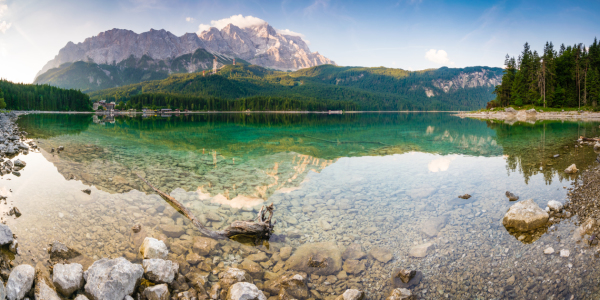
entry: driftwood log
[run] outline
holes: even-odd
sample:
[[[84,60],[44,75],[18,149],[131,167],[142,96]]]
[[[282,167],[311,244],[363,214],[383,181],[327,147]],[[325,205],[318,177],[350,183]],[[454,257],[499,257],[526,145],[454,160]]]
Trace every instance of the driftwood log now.
[[[583,141],[596,141],[596,142],[600,141],[600,139],[596,138],[588,138],[581,136],[580,135],[580,139]]]
[[[266,240],[268,241],[273,231],[274,222],[271,221],[274,209],[273,203],[267,206],[263,206],[259,212],[256,221],[235,221],[225,229],[216,231],[205,227],[189,210],[174,198],[156,188],[140,175],[135,174],[144,182],[167,202],[191,221],[194,226],[199,230],[201,234],[214,239],[224,239],[242,237],[253,238],[257,240]]]

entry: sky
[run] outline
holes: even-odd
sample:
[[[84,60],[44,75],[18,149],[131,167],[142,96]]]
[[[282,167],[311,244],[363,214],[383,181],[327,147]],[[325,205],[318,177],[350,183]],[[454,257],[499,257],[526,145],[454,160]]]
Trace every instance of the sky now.
[[[277,29],[302,36],[312,51],[317,51],[342,66],[388,67],[409,70],[419,70],[427,68],[481,66],[502,67],[505,55],[518,56],[525,42],[529,42],[533,50],[541,50],[547,40],[557,45],[581,43],[590,44],[600,32],[600,1],[534,1],[484,1],[392,0],[388,1],[316,0],[239,0],[51,0],[0,0],[0,77],[16,82],[31,83],[38,71],[70,41],[78,43],[101,32],[115,28],[129,29],[139,33],[154,29],[165,29],[179,36],[189,32],[198,32],[211,26],[220,27],[231,21],[243,25],[264,20]]]

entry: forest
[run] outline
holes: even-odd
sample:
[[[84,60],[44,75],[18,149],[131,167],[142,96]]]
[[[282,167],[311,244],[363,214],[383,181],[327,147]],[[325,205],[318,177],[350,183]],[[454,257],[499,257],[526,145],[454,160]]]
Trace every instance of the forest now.
[[[0,80],[0,98],[4,98],[5,108],[12,110],[31,110],[54,111],[91,111],[91,103],[88,95],[76,90],[68,90],[48,85],[26,84],[15,83],[5,80]]]
[[[330,65],[323,65],[291,72],[283,72],[270,70],[254,65],[239,64],[234,66],[228,65],[221,69],[217,75],[204,76],[200,73],[184,74],[175,74],[161,80],[147,81],[120,87],[90,92],[92,100],[104,100],[120,102],[128,102],[133,96],[147,94],[165,94],[206,98],[217,98],[229,101],[257,97],[295,101],[333,103],[337,101],[350,102],[356,109],[370,111],[380,110],[384,111],[409,110],[421,111],[426,110],[466,110],[479,109],[492,100],[494,87],[490,85],[464,88],[454,88],[446,92],[435,85],[433,81],[446,81],[455,79],[459,75],[478,73],[483,74],[489,78],[500,78],[503,70],[498,68],[476,67],[460,69],[441,68],[415,72],[400,69],[380,68],[342,67]],[[431,97],[426,95],[425,88],[434,91],[435,95]]]
[[[255,111],[316,111],[339,110],[357,110],[357,105],[348,101],[337,101],[297,100],[288,98],[257,96],[232,100],[212,97],[207,97],[189,96],[174,94],[155,94],[146,93],[137,95],[131,97],[128,102],[120,102],[120,109],[141,109],[145,107],[154,109],[159,108],[167,108],[184,110],[221,111],[244,111],[248,110]]]
[[[524,49],[516,59],[507,55],[505,59],[505,68],[501,85],[496,86],[495,90],[496,98],[487,105],[488,108],[497,107],[531,105],[558,108],[590,107],[596,110],[600,97],[600,46],[596,38],[589,47],[581,43],[570,46],[561,45],[557,51],[552,42],[547,42],[544,47],[543,52],[532,51],[528,43],[524,43]]]

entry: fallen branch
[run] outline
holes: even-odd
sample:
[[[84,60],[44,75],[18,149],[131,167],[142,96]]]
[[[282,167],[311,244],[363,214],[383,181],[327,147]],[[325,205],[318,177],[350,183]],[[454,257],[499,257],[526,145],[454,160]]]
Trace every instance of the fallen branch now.
[[[215,239],[227,239],[239,235],[251,237],[262,240],[268,240],[272,234],[274,225],[271,221],[274,209],[273,203],[268,206],[263,206],[259,212],[256,221],[235,221],[229,226],[223,230],[215,231],[207,228],[192,214],[190,210],[185,207],[174,198],[156,188],[141,176],[136,173],[137,176],[158,194],[167,202],[189,219],[196,228],[205,236]]]
[[[581,136],[580,135],[580,139],[583,141],[600,141],[600,139],[596,138],[588,138]]]

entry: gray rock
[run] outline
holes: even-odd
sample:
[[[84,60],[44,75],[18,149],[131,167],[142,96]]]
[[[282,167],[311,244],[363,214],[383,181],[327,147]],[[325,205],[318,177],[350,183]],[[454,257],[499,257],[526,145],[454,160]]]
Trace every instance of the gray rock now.
[[[511,107],[508,107],[504,109],[505,112],[514,113],[516,113],[516,110],[515,109]]]
[[[0,245],[2,245],[11,244],[13,241],[13,234],[11,230],[7,225],[1,224],[0,225]]]
[[[14,166],[20,167],[22,168],[26,166],[26,163],[22,161],[19,159],[18,159],[14,161]]]
[[[239,282],[232,285],[229,289],[226,300],[267,300],[266,296],[254,284],[246,282]]]
[[[178,264],[169,260],[157,259],[146,259],[142,261],[144,272],[145,278],[153,282],[158,283],[166,283],[170,284],[174,280],[175,276],[178,272],[179,268]]]
[[[34,296],[35,299],[52,300],[61,300],[56,291],[54,286],[49,277],[49,274],[45,266],[39,262],[36,266],[36,270]]]
[[[169,289],[168,291],[168,286],[165,284],[159,284],[161,285],[157,285],[150,287],[146,288],[143,293],[144,297],[148,300],[169,300],[170,296]]]
[[[142,278],[144,271],[143,267],[138,264],[133,264],[122,257],[111,259],[104,258],[94,262],[84,274],[84,278],[86,282],[85,289],[86,294],[90,296],[92,300],[105,300],[122,299],[127,295],[131,295]]]
[[[528,200],[514,204],[509,209],[502,220],[503,224],[506,228],[513,228],[519,231],[530,231],[546,224],[549,218],[548,213],[540,208],[532,199],[528,199]]]
[[[412,294],[410,290],[403,288],[397,288],[393,290],[391,294],[386,300],[400,300],[411,299]]]
[[[154,258],[165,259],[168,254],[168,250],[164,242],[150,237],[146,237],[142,243],[140,247],[139,251],[141,255],[144,259],[156,259]]]
[[[35,274],[35,270],[33,266],[25,264],[16,267],[12,270],[9,276],[6,286],[7,299],[14,300],[23,299],[26,294],[31,290],[34,280]]]
[[[5,300],[7,296],[6,291],[6,289],[3,281],[2,280],[1,278],[0,281],[0,300]]]
[[[90,300],[84,295],[81,294],[77,296],[74,300]]]
[[[549,209],[553,211],[558,212],[562,211],[563,205],[561,202],[554,200],[550,200],[547,205]]]
[[[51,260],[64,259],[66,259],[65,260],[74,258],[80,255],[80,254],[77,250],[73,249],[58,241],[53,241],[48,250],[49,251]]]
[[[343,294],[336,298],[336,300],[361,300],[365,299],[365,293],[356,289],[347,289]]]
[[[70,264],[56,264],[53,269],[53,282],[58,292],[62,294],[63,296],[68,297],[73,293],[83,287],[84,282],[83,279],[83,269],[82,265],[75,263]]]

